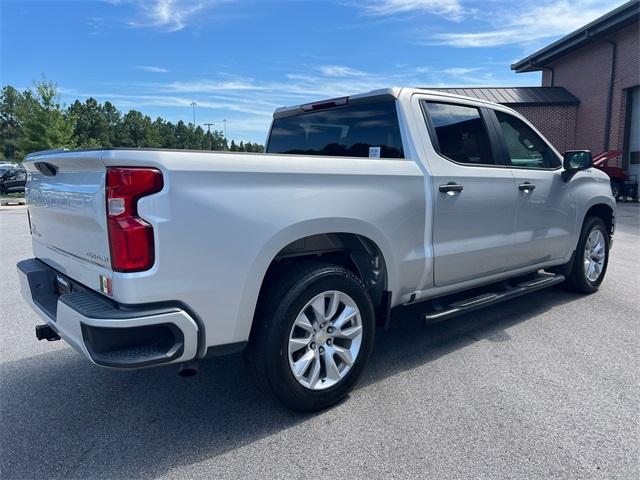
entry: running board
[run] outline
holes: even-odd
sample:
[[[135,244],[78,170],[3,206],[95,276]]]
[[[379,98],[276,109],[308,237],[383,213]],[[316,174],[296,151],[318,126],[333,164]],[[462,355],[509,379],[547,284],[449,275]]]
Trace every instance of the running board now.
[[[436,323],[488,306],[492,305],[561,283],[565,280],[564,275],[544,273],[538,273],[533,278],[529,277],[513,285],[509,281],[495,285],[496,292],[487,292],[468,298],[459,299],[450,303],[446,301],[446,297],[442,299],[430,300],[431,310],[423,314],[423,320],[428,324]]]

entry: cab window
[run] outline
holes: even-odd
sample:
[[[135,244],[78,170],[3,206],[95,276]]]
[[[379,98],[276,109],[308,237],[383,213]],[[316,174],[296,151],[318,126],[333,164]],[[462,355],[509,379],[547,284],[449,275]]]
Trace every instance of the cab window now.
[[[392,97],[356,103],[349,103],[341,107],[303,113],[274,120],[266,149],[266,153],[382,158],[404,159],[403,147],[395,101]]]
[[[510,166],[522,168],[533,168],[552,169],[560,166],[560,160],[554,152],[540,136],[535,133],[531,127],[521,120],[511,115],[499,111],[495,111],[496,116],[500,125],[509,155]]]
[[[491,165],[495,163],[487,130],[478,108],[474,107],[435,102],[423,102],[424,107],[429,118],[436,138],[432,140],[435,148],[442,155],[458,163],[472,165]]]

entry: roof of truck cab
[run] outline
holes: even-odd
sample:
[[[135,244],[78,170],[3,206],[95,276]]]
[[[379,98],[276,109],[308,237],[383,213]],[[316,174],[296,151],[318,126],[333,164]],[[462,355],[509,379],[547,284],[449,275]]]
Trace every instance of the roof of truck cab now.
[[[393,87],[391,88],[385,88],[373,90],[361,94],[347,95],[325,99],[321,99],[307,103],[280,107],[275,110],[273,114],[274,118],[284,117],[300,113],[303,109],[304,106],[309,105],[330,102],[330,101],[339,100],[346,98],[350,101],[365,99],[370,97],[383,96],[389,95],[397,98],[402,88]]]
[[[281,107],[276,109],[273,115],[274,119],[308,112],[304,112],[303,107],[309,105],[325,103],[340,100],[347,98],[350,102],[367,99],[372,97],[391,96],[398,99],[402,91],[403,92],[429,94],[453,99],[466,100],[490,104],[501,103],[495,100],[490,100],[481,96],[467,95],[452,91],[462,89],[421,88],[423,87],[388,87],[390,88],[376,89],[364,93],[353,95],[348,95],[326,99],[320,99],[316,101],[303,104]]]

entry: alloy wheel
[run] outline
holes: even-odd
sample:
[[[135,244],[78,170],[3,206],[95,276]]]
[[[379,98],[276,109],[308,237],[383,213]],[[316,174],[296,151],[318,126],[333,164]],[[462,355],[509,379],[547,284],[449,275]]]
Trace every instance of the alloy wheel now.
[[[310,300],[298,314],[291,329],[288,344],[288,356],[290,369],[295,379],[304,387],[313,390],[324,390],[337,384],[345,377],[357,359],[363,339],[363,329],[360,311],[354,300],[343,292],[332,290],[320,293]]]
[[[584,253],[584,269],[585,275],[590,282],[596,282],[602,273],[605,262],[605,248],[606,246],[604,236],[601,230],[597,229],[593,229],[590,233],[585,244]]]

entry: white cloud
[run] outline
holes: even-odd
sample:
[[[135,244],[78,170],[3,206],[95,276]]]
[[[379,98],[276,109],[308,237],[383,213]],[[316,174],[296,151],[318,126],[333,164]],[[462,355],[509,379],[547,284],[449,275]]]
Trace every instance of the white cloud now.
[[[162,88],[177,92],[190,93],[194,92],[201,93],[213,93],[225,91],[233,91],[256,90],[262,89],[259,85],[254,84],[252,80],[239,78],[232,80],[212,80],[178,81],[167,84]]]
[[[329,77],[348,77],[361,76],[366,75],[366,73],[356,69],[347,66],[339,65],[325,65],[325,66],[318,67],[322,74]]]
[[[359,5],[364,8],[365,12],[371,15],[378,15],[383,16],[395,14],[412,12],[438,15],[453,20],[459,20],[466,11],[458,0],[373,0]]]
[[[479,68],[480,67],[475,68],[453,67],[451,68],[447,68],[439,71],[442,73],[446,75],[455,76],[459,76],[466,75],[483,69]]]
[[[564,0],[560,1],[547,1],[541,5],[525,8],[519,3],[512,4],[515,8],[507,9],[507,4],[501,4],[505,11],[491,16],[493,24],[499,27],[483,31],[455,33],[451,32],[431,35],[423,43],[430,45],[445,45],[457,47],[491,47],[515,44],[529,44],[538,40],[565,35],[579,28],[611,10],[620,3],[619,1],[603,0]]]
[[[342,65],[346,72],[357,71],[358,75],[336,76],[332,69],[320,69],[314,66],[294,70],[280,77],[266,80],[221,73],[208,78],[188,79],[183,81],[145,82],[112,85],[111,93],[103,92],[80,92],[73,90],[64,90],[63,99],[72,101],[78,98],[94,97],[100,101],[108,100],[122,110],[138,109],[152,116],[159,114],[166,118],[180,119],[189,122],[192,114],[191,102],[197,102],[197,122],[216,122],[216,128],[220,128],[222,119],[226,118],[229,138],[263,141],[268,130],[273,111],[280,106],[302,104],[312,101],[361,93],[379,88],[397,86],[419,86],[500,85],[505,83],[507,75],[511,76],[506,68],[504,77],[496,78],[479,67],[454,67],[429,70],[422,66],[405,65],[401,68],[394,68],[383,73],[358,70]]]
[[[204,10],[221,1],[210,0],[125,0],[124,3],[133,3],[137,8],[138,14],[135,18],[128,21],[129,26],[143,28],[158,28],[165,31],[172,32],[182,30]]]
[[[163,67],[155,66],[139,65],[134,67],[135,69],[152,73],[167,73],[168,71],[169,70]]]

